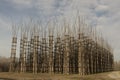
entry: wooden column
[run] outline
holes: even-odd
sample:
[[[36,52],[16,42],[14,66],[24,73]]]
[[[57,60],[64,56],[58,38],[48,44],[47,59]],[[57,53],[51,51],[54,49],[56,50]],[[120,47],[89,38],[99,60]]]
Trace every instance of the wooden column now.
[[[80,34],[79,33],[78,44],[78,71],[80,75],[83,75],[83,68],[82,70],[83,66],[82,59],[82,55],[84,50],[82,44],[81,38],[82,38]]]
[[[9,72],[15,72],[15,65],[16,53],[17,40],[17,37],[13,37],[12,40],[11,55],[10,60],[10,67]]]
[[[36,74],[38,70],[38,46],[39,36],[34,36],[34,46],[33,59],[33,73],[35,73]]]
[[[26,72],[26,58],[27,46],[27,37],[24,37],[23,40],[24,42],[23,46],[24,44],[23,56],[23,72]]]
[[[53,68],[54,65],[53,54],[53,36],[49,36],[49,73],[53,73],[54,72],[53,70],[54,66]]]
[[[69,74],[69,43],[68,45],[69,41],[69,35],[65,35],[65,40],[64,38],[65,42],[64,43],[65,47],[64,54],[64,58],[63,71],[64,74]]]
[[[27,67],[26,68],[27,72],[30,72],[30,41],[27,41],[28,45],[27,43],[27,58],[26,56],[27,60]]]

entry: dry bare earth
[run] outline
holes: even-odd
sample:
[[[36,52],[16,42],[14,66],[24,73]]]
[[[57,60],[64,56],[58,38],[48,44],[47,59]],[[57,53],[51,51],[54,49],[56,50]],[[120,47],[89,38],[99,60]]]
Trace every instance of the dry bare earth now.
[[[72,75],[68,75],[56,74],[43,74],[45,73],[41,74],[39,72],[39,74],[25,73],[7,73],[3,72],[5,73],[0,73],[0,78],[7,78],[17,80],[120,80],[120,72],[116,71],[112,72],[102,73],[90,75],[85,76],[81,76],[77,74]]]

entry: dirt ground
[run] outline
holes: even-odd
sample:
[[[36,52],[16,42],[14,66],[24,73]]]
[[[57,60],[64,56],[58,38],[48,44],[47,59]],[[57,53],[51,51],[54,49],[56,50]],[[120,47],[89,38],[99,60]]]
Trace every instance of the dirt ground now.
[[[38,74],[26,73],[17,73],[3,72],[0,73],[0,78],[6,78],[16,80],[120,80],[120,71],[115,71],[111,72],[101,73],[89,75],[83,76],[77,75],[79,74],[75,74],[71,75],[73,74],[69,75],[57,74],[49,74],[41,73],[43,74],[39,73]]]

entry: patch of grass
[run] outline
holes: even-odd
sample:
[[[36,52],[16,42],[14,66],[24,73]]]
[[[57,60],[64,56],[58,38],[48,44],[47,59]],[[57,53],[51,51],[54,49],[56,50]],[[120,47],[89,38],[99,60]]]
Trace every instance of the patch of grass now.
[[[54,74],[40,73],[36,74],[30,73],[14,73],[6,72],[8,73],[2,72],[4,73],[0,73],[0,78],[6,78],[18,80],[24,79],[27,80],[34,80],[32,79],[37,80],[115,80],[111,78],[107,75],[111,73],[113,72],[102,73],[89,75],[83,76],[78,75],[80,74],[75,74],[71,75],[73,74],[69,75],[59,74]],[[120,80],[119,78],[118,80]]]

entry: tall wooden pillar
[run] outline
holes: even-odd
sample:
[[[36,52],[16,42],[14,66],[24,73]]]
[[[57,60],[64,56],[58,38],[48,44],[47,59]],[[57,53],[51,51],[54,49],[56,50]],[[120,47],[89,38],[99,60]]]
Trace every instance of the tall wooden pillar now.
[[[26,72],[26,59],[27,47],[27,37],[24,37],[24,48],[23,61],[23,72]]]
[[[91,44],[90,49],[90,64],[91,62],[90,67],[90,74],[93,74],[93,49],[94,45],[93,47],[93,42],[90,38],[90,46]]]
[[[99,69],[98,58],[99,53],[98,48],[99,50],[97,43],[96,44],[96,73],[100,72],[99,71]]]
[[[48,53],[47,49],[48,51],[47,45],[46,38],[42,38],[42,55],[41,53],[42,61],[42,68],[41,69],[42,73],[48,72],[48,68],[49,64],[48,60],[48,56],[47,51]]]
[[[20,42],[20,57],[19,61],[20,65],[20,72],[24,71],[23,70],[23,39],[21,37]]]
[[[53,70],[54,66],[53,68],[54,65],[53,54],[53,36],[49,36],[49,73],[53,73],[54,72]]]
[[[30,72],[30,41],[27,41],[27,58],[26,56],[27,60],[27,64],[25,65],[27,65],[26,70],[28,72]]]
[[[64,43],[65,47],[64,54],[64,58],[63,71],[64,74],[69,74],[69,35],[65,35],[65,40],[64,38],[65,42]]]
[[[37,73],[38,69],[38,60],[37,62],[38,58],[38,46],[39,36],[34,36],[34,47],[33,60],[33,73]]]
[[[12,43],[11,54],[10,61],[11,59],[10,63],[10,67],[9,71],[11,72],[15,72],[15,65],[16,53],[17,40],[17,37],[13,37],[12,39]]]
[[[20,68],[21,72],[26,72],[26,59],[27,47],[27,36],[26,38],[25,36],[21,38],[20,43],[20,67],[21,69]]]
[[[83,75],[83,68],[82,70],[83,66],[81,65],[83,65],[82,60],[82,54],[85,54],[83,52],[84,50],[82,44],[81,38],[82,38],[80,34],[79,33],[78,44],[78,71],[80,75]]]

